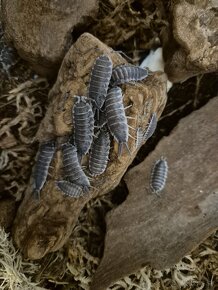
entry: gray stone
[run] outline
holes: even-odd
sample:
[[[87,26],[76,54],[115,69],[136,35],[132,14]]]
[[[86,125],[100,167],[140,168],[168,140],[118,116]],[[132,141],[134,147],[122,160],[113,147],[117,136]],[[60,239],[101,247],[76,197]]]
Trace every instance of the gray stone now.
[[[2,0],[2,19],[4,26],[7,39],[13,43],[18,52],[21,57],[31,63],[35,71],[40,74],[46,76],[51,76],[55,75],[61,62],[72,43],[72,36],[71,34],[76,26],[81,25],[88,25],[87,17],[94,17],[98,11],[98,0],[65,0],[59,1],[51,0],[47,1],[41,0]]]
[[[163,269],[170,268],[186,255],[218,228],[218,173],[217,169],[218,159],[217,149],[218,133],[218,117],[217,113],[218,103],[218,96],[203,107],[180,121],[178,125],[169,136],[162,139],[151,154],[141,163],[129,171],[124,178],[127,184],[129,194],[126,199],[120,206],[109,212],[106,218],[107,224],[107,231],[105,240],[104,255],[95,275],[91,289],[96,290],[105,290],[116,281],[138,270],[148,264],[157,269]],[[151,192],[149,186],[152,164],[162,156],[166,157],[169,169],[166,185],[159,197]]]

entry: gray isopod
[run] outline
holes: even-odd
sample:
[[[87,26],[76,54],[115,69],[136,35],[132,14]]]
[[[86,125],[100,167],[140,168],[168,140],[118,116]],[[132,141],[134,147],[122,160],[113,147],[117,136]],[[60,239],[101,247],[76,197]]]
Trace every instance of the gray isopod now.
[[[164,189],[167,178],[168,172],[168,166],[167,162],[165,158],[161,157],[161,159],[157,160],[154,165],[151,172],[150,185],[150,186],[152,193],[158,193]]]
[[[121,155],[122,151],[123,144],[125,144],[129,152],[128,143],[128,133],[129,135],[127,120],[123,103],[123,98],[121,88],[117,87],[112,87],[109,91],[106,98],[105,105],[106,112],[107,122],[108,127],[111,133],[119,145],[118,151],[118,155]]]
[[[136,148],[140,147],[142,144],[152,136],[157,126],[157,120],[156,113],[153,113],[151,117],[147,127],[145,131],[140,127],[137,129],[136,136]]]
[[[88,178],[83,171],[80,164],[78,160],[77,150],[75,146],[69,143],[66,143],[62,145],[63,160],[63,167],[64,175],[68,180],[69,181],[78,185],[82,187],[85,192],[89,190],[90,184]]]
[[[65,180],[61,180],[56,182],[57,187],[66,195],[71,197],[78,198],[84,195],[84,192],[81,186],[78,185]]]
[[[97,110],[101,109],[105,101],[110,80],[112,72],[112,62],[109,56],[105,55],[100,55],[96,60],[92,69],[89,87],[89,95],[88,93],[90,99],[94,100],[93,105]]]
[[[46,181],[50,164],[53,158],[55,151],[55,141],[50,141],[41,143],[38,152],[38,154],[35,166],[33,172],[33,185],[34,195],[36,199],[40,199],[40,192],[44,185]]]
[[[151,137],[156,129],[157,125],[157,117],[156,113],[152,113],[152,115],[150,119],[149,123],[145,132],[143,135],[144,141],[145,141]]]
[[[82,155],[86,154],[89,150],[93,139],[94,127],[94,118],[92,109],[91,105],[87,102],[87,98],[83,96],[74,96],[77,100],[74,105],[73,108],[73,113],[74,135],[74,141],[77,148],[79,154]]]
[[[139,148],[142,144],[144,141],[144,132],[142,128],[140,127],[139,127],[136,132],[136,148]]]
[[[109,153],[110,149],[110,137],[109,132],[105,130],[107,129],[102,129],[97,133],[97,137],[95,138],[91,147],[91,151],[89,159],[89,169],[92,175],[95,176],[102,174],[105,170],[107,166]]]
[[[126,83],[134,81],[139,81],[145,79],[148,75],[148,70],[140,67],[126,64],[122,64],[124,65],[119,65],[115,67],[112,71],[112,74],[110,84],[111,86],[115,86]]]

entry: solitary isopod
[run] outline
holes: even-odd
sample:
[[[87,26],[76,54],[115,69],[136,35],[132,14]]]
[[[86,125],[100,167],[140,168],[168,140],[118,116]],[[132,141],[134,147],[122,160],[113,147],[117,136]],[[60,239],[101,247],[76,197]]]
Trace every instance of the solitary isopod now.
[[[150,186],[152,193],[156,193],[157,194],[163,190],[165,186],[167,178],[168,172],[168,166],[167,162],[165,158],[161,157],[161,159],[157,160],[154,165],[151,172],[150,182]]]

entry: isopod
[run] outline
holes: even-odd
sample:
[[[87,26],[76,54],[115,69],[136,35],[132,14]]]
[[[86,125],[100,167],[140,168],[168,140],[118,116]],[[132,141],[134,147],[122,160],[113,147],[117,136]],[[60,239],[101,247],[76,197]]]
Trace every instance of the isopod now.
[[[157,124],[157,120],[156,113],[153,113],[151,117],[147,127],[146,130],[143,130],[140,126],[137,130],[136,135],[136,148],[140,147],[142,144],[143,143],[152,136],[156,128]]]
[[[111,86],[115,86],[126,83],[134,81],[139,81],[145,79],[148,75],[148,70],[140,67],[126,64],[122,64],[124,65],[119,65],[115,67],[112,71],[112,74],[110,84]]]
[[[90,183],[87,176],[85,174],[82,169],[78,159],[77,150],[75,146],[69,143],[64,143],[63,145],[62,143],[63,163],[63,167],[64,175],[68,180],[69,181],[78,185],[82,187],[84,192],[85,191],[89,191]]]
[[[150,138],[153,134],[157,126],[157,118],[156,113],[153,113],[150,119],[149,123],[145,132],[143,135],[144,141],[145,141]]]
[[[56,182],[57,187],[66,195],[71,197],[78,198],[84,194],[82,187],[74,183],[72,183],[68,181],[64,180],[61,180]]]
[[[139,148],[144,141],[144,132],[142,128],[140,127],[139,127],[136,132],[136,148]]]
[[[39,194],[45,183],[47,178],[49,167],[54,155],[55,151],[55,141],[50,141],[41,143],[38,152],[38,154],[35,166],[33,172],[33,185],[34,195],[36,199],[40,198]]]
[[[91,147],[91,151],[89,159],[89,169],[92,175],[95,176],[102,174],[105,170],[107,166],[109,153],[110,149],[110,139],[109,132],[105,130],[107,129],[102,129],[97,133],[97,137],[95,138]]]
[[[94,127],[94,118],[92,109],[91,105],[87,102],[87,98],[83,96],[74,96],[77,100],[74,105],[73,108],[73,113],[74,135],[74,141],[77,148],[79,154],[82,155],[87,154],[90,148],[93,139]]]
[[[94,101],[93,103],[94,107],[98,110],[102,108],[103,104],[104,104],[107,93],[108,88],[112,73],[112,62],[109,56],[103,54],[98,57],[95,62],[91,72],[91,75],[89,87],[89,94],[88,92],[89,98],[90,98]]]
[[[111,133],[119,145],[118,150],[118,155],[121,155],[122,151],[123,144],[125,144],[129,152],[128,143],[128,136],[129,134],[127,120],[123,103],[123,98],[121,88],[117,87],[115,87],[110,89],[107,95],[105,103],[105,107],[108,127]]]
[[[167,178],[168,172],[168,166],[167,162],[165,158],[161,157],[161,159],[157,160],[154,165],[151,172],[150,185],[150,186],[152,193],[158,193],[164,189]]]

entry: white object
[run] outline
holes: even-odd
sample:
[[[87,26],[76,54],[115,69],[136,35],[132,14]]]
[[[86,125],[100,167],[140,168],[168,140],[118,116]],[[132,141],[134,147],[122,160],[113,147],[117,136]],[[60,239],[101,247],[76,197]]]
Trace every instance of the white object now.
[[[144,59],[140,65],[140,67],[144,68],[145,67],[149,68],[149,70],[153,72],[158,71],[163,71],[164,73],[164,62],[162,53],[162,49],[161,47],[155,50],[151,50],[148,56]],[[173,83],[168,80],[167,83],[167,92],[169,91],[173,84]]]

